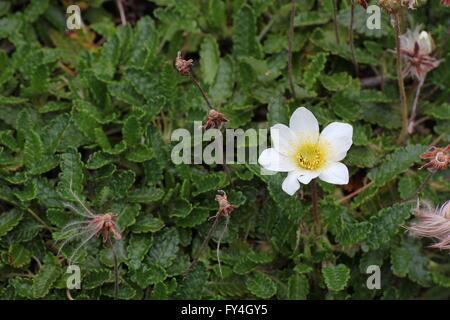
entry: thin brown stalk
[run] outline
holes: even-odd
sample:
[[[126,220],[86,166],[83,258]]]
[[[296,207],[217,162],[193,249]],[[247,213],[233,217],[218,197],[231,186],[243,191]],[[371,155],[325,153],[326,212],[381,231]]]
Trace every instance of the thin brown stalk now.
[[[292,53],[293,48],[294,34],[294,22],[296,10],[296,0],[292,0],[291,5],[290,20],[290,24],[288,36],[288,73],[289,81],[291,92],[291,96],[296,100],[296,96],[293,75],[293,66],[292,59],[293,51]]]
[[[116,0],[116,4],[120,14],[121,22],[122,25],[126,25],[127,23],[125,12],[123,5],[122,0]]]
[[[188,268],[185,273],[189,272],[197,262],[199,258],[205,249],[208,244],[210,239],[211,239],[213,233],[217,227],[219,219],[219,217],[217,214],[214,219],[214,222],[209,231],[206,237],[201,246],[197,252],[191,264]]]
[[[430,171],[419,187],[418,187],[416,191],[404,199],[399,201],[398,202],[398,203],[402,203],[407,202],[417,197],[423,190],[428,183],[430,179],[434,174],[436,172]]]
[[[333,20],[335,32],[335,35],[337,44],[340,44],[340,40],[338,32],[337,17],[337,5],[336,0],[332,0],[333,8]]]
[[[413,133],[417,111],[418,102],[421,90],[423,86],[425,79],[425,75],[424,78],[420,80],[417,86],[415,96],[412,107],[408,125],[407,130],[407,138]]]
[[[201,93],[206,103],[210,109],[213,109],[211,102],[210,102],[208,97],[203,89],[200,84],[191,73],[189,73],[189,77],[199,90]]]
[[[118,262],[116,252],[111,239],[112,238],[108,237],[108,242],[111,249],[114,263],[114,273],[115,277],[114,292],[114,299],[117,300],[119,296],[119,281]]]
[[[338,200],[337,201],[338,204],[346,201],[352,198],[368,188],[374,183],[372,182],[370,182],[365,185],[351,193],[346,196],[341,198]]]
[[[353,28],[354,24],[355,6],[354,0],[351,0],[351,12],[349,30],[349,39],[350,47],[351,51],[352,61],[354,65],[356,77],[357,76],[359,75],[359,69],[358,64],[356,59],[356,55],[354,41],[354,35]]]
[[[398,12],[394,12],[392,15],[394,23],[396,42],[396,65],[397,75],[401,101],[401,109],[402,127],[401,132],[398,138],[397,143],[402,144],[405,140],[407,134],[408,120],[408,109],[405,90],[403,74],[402,73],[401,59],[400,36],[401,31],[400,28],[400,18]]]

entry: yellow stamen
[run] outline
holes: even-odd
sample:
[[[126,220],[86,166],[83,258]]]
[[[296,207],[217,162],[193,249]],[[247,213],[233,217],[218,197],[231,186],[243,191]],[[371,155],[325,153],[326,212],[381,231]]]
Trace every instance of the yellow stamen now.
[[[299,147],[295,155],[296,163],[302,168],[309,170],[315,170],[319,168],[323,165],[325,156],[324,158],[325,153],[319,144],[315,143],[307,142]]]

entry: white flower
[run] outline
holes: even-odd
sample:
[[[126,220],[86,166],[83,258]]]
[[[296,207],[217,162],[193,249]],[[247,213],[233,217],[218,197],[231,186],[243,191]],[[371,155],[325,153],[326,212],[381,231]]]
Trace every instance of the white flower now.
[[[344,159],[352,143],[352,137],[353,129],[351,125],[338,122],[329,123],[319,135],[319,127],[316,117],[307,109],[301,106],[291,115],[289,126],[277,124],[270,128],[273,148],[269,148],[263,151],[258,160],[259,164],[268,170],[280,172],[289,172],[282,184],[282,189],[291,196],[300,188],[300,183],[307,184],[313,179],[317,177],[326,182],[334,184],[347,184],[349,180],[348,168],[340,161]]]

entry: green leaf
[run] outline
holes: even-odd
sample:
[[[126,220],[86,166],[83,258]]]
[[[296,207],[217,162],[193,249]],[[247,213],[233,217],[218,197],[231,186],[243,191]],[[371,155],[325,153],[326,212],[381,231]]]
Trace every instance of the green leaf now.
[[[309,285],[308,278],[305,276],[296,274],[289,277],[288,284],[288,299],[293,300],[306,300],[309,292]]]
[[[337,91],[342,90],[350,86],[352,79],[350,75],[348,73],[344,72],[339,72],[341,73],[335,73],[331,75],[325,75],[320,77],[320,80],[322,84],[327,90],[332,91]]]
[[[137,223],[133,226],[132,231],[135,233],[140,233],[155,232],[159,231],[163,226],[164,228],[164,222],[161,220],[157,218],[147,215],[145,216],[140,216],[137,221]]]
[[[128,201],[133,202],[146,203],[151,202],[155,202],[159,200],[164,196],[164,192],[162,189],[156,188],[142,188],[140,189],[136,189],[128,193]]]
[[[412,208],[410,203],[401,203],[399,204],[394,204],[393,206],[385,208],[381,210],[375,215],[370,218],[369,221],[373,226],[372,231],[368,236],[367,240],[368,244],[371,249],[377,249],[381,246],[386,243],[395,235],[401,231],[401,227],[406,221],[410,217]]]
[[[339,264],[335,266],[326,266],[322,267],[322,272],[324,279],[326,285],[329,290],[334,291],[340,291],[344,289],[347,285],[350,278],[350,270],[345,264]]]
[[[167,300],[168,298],[168,289],[165,283],[163,282],[160,282],[156,283],[152,290],[151,295],[152,300]]]
[[[421,145],[408,145],[407,147],[398,149],[393,153],[387,156],[380,166],[374,168],[370,170],[367,176],[374,182],[376,186],[383,186],[388,182],[396,178],[400,174],[405,172],[415,163],[420,161],[419,155],[426,151],[426,147]]]
[[[409,267],[410,263],[411,265],[412,257],[410,252],[408,249],[401,247],[396,247],[391,250],[391,266],[392,272],[396,275],[400,277],[404,277],[408,273]]]
[[[131,278],[141,289],[145,289],[150,285],[158,283],[163,281],[166,279],[167,275],[164,268],[156,264],[151,263],[147,264],[142,264],[138,269],[131,271]]]
[[[164,267],[170,266],[175,258],[177,253],[179,249],[178,245],[180,240],[178,234],[177,230],[174,228],[170,228],[156,234],[155,234],[152,248],[150,250],[148,256],[149,261],[160,265]]]
[[[14,267],[15,268],[20,268],[24,266],[29,264],[31,260],[31,251],[19,244],[12,244],[9,249],[8,254],[8,263]]]
[[[214,83],[209,91],[209,95],[214,103],[219,104],[226,102],[231,96],[233,94],[234,82],[235,81],[233,61],[229,55],[224,58],[220,58],[219,61],[218,68],[216,76]]]
[[[321,52],[312,57],[304,72],[303,81],[304,84],[306,89],[311,90],[324,69],[328,54],[329,53]]]
[[[216,40],[212,35],[207,35],[204,39],[201,45],[200,50],[200,68],[202,75],[203,81],[207,84],[211,84],[214,82],[218,70],[220,54],[218,45]]]
[[[181,282],[178,288],[177,287],[177,292],[176,297],[179,299],[191,299],[193,300],[202,298],[203,294],[207,281],[208,277],[208,273],[206,269],[202,263],[197,263]]]
[[[60,165],[61,169],[61,173],[59,175],[58,192],[66,199],[72,201],[76,201],[76,197],[83,198],[82,195],[84,181],[83,164],[81,160],[81,155],[73,148],[69,148],[66,153],[61,154],[61,161]]]
[[[132,234],[128,242],[127,250],[128,258],[132,261],[136,261],[141,262],[144,258],[150,248],[152,244],[152,238],[148,235]]]
[[[55,282],[61,274],[61,270],[59,266],[54,263],[49,263],[48,261],[43,264],[39,271],[33,279],[33,283],[32,287],[33,297],[36,298],[41,298],[47,295],[50,290]]]
[[[5,235],[15,227],[22,220],[23,216],[23,212],[20,211],[16,209],[14,209],[8,212],[4,212],[0,214],[0,237],[2,237]]]
[[[233,24],[233,52],[236,57],[252,56],[258,59],[261,50],[259,44],[256,39],[256,20],[253,9],[247,5],[243,5],[234,16],[233,19],[234,23]]]
[[[248,278],[245,283],[247,288],[251,293],[259,298],[264,299],[268,299],[277,293],[277,288],[275,284],[272,279],[265,275],[261,273],[257,273],[252,277]]]

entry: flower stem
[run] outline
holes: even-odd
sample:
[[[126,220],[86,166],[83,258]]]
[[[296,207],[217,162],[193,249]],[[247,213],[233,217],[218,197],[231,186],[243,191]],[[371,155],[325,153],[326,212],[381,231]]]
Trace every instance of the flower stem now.
[[[318,205],[317,184],[314,178],[311,182],[311,194],[312,206],[314,225],[314,229],[316,233],[317,236],[321,233],[321,224],[319,210]]]
[[[189,73],[189,77],[192,81],[197,87],[201,93],[205,101],[210,109],[213,109],[211,102],[210,102],[208,97],[207,97],[206,93],[203,89],[200,84],[191,73]]]
[[[108,237],[108,242],[112,252],[114,263],[115,284],[114,287],[114,299],[117,300],[119,295],[119,280],[118,263],[117,256],[113,245],[110,237]]]
[[[402,203],[407,202],[417,197],[423,190],[432,176],[433,176],[435,172],[434,171],[430,171],[426,177],[421,184],[414,193],[410,195],[404,199],[399,201],[398,203]]]
[[[398,12],[392,13],[393,19],[396,37],[396,65],[398,82],[400,94],[401,102],[401,109],[402,127],[401,132],[398,138],[397,143],[399,144],[403,143],[407,134],[408,120],[408,108],[406,99],[406,95],[403,76],[402,71],[401,64],[400,31],[400,18]]]
[[[292,0],[291,5],[290,20],[290,24],[288,36],[288,73],[289,81],[291,92],[292,97],[296,100],[296,96],[293,77],[292,52],[293,43],[294,31],[294,21],[296,9],[296,0]]]
[[[354,0],[351,0],[351,13],[349,29],[349,40],[352,58],[352,61],[354,65],[355,71],[356,76],[358,77],[359,73],[358,63],[357,63],[355,50],[354,39],[354,31],[353,33],[354,19],[355,7]]]
[[[121,22],[122,25],[126,25],[127,23],[125,12],[123,5],[122,0],[116,0],[116,4],[120,14]]]
[[[408,125],[407,130],[407,139],[413,132],[414,128],[418,102],[421,90],[423,86],[425,79],[425,75],[423,78],[419,80],[416,91],[415,96],[412,107]]]
[[[336,0],[332,0],[333,8],[333,20],[335,32],[335,35],[337,44],[341,43],[340,42],[338,31],[337,18],[337,5]]]

